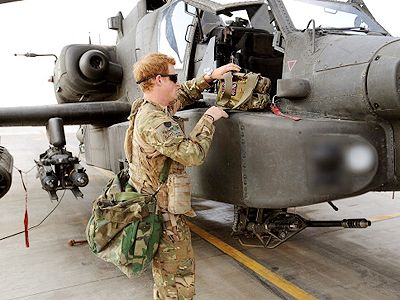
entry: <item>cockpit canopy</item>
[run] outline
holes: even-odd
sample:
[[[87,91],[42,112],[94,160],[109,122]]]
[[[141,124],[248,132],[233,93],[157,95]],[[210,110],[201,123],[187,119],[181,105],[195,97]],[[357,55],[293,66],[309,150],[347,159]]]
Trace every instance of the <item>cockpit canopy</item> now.
[[[310,20],[314,20],[316,29],[324,29],[334,31],[344,31],[347,33],[360,34],[372,32],[384,35],[388,34],[384,28],[376,22],[374,18],[360,7],[360,5],[342,1],[301,0],[282,0],[296,29],[301,30],[307,29],[309,25]],[[306,13],[298,13],[300,12],[308,12]]]

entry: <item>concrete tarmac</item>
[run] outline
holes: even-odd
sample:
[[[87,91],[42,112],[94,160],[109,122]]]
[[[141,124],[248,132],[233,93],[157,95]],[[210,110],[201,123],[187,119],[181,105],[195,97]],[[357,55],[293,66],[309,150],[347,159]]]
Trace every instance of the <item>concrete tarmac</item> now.
[[[273,250],[255,247],[245,247],[230,236],[233,213],[233,206],[208,200],[194,200],[194,206],[198,216],[192,222],[244,253],[281,277],[318,299],[400,299],[400,237],[396,231],[400,226],[400,196],[396,194],[394,200],[391,193],[370,193],[366,195],[334,202],[340,209],[336,213],[326,204],[297,208],[296,212],[309,219],[322,220],[365,217],[377,220],[367,229],[307,228],[284,244]],[[151,272],[147,272],[142,278],[128,279],[111,264],[103,262],[91,253],[86,245],[70,247],[67,242],[71,239],[85,239],[84,232],[90,214],[91,204],[107,181],[111,173],[86,165],[90,179],[89,185],[82,189],[85,199],[75,199],[70,191],[66,191],[58,208],[38,227],[29,231],[30,247],[26,248],[23,234],[0,241],[0,299],[152,299],[152,281]],[[267,280],[257,276],[252,270],[243,266],[193,233],[193,245],[196,257],[196,299],[293,299],[286,291],[277,287]],[[48,148],[44,127],[30,128],[0,128],[1,145],[6,147],[14,157],[14,165],[25,172],[35,165],[33,161]],[[18,171],[14,170],[12,187],[7,195],[0,200],[0,238],[23,230],[24,206],[24,193]],[[31,226],[40,222],[57,203],[50,201],[47,192],[42,190],[35,169],[23,176],[28,188],[29,222]],[[74,137],[75,128],[66,129],[68,149],[77,155],[78,143]],[[57,192],[60,198],[63,192]]]

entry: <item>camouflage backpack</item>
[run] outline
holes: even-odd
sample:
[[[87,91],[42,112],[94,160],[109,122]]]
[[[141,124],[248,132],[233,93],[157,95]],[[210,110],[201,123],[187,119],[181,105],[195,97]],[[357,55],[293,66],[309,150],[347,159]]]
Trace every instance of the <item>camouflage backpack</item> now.
[[[263,77],[256,73],[237,73],[227,72],[224,76],[224,80],[219,81],[219,87],[216,104],[221,107],[246,111],[249,110],[262,110],[267,108],[270,99],[269,94],[271,83],[270,79]]]
[[[128,183],[129,175],[127,170],[123,170],[108,182],[103,193],[94,201],[93,206],[92,215],[88,223],[86,231],[87,238],[91,251],[99,257],[106,261],[114,264],[124,273],[129,277],[139,276],[149,267],[153,257],[157,250],[162,230],[162,218],[156,209],[156,200],[154,196],[137,193]]]

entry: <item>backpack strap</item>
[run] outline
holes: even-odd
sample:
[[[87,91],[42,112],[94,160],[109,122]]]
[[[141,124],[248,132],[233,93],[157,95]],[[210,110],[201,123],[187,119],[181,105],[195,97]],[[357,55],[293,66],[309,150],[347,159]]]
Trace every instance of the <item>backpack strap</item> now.
[[[161,170],[159,178],[160,184],[164,184],[166,181],[168,177],[170,168],[172,161],[173,160],[169,157],[167,157],[164,163],[162,170]]]
[[[132,151],[133,153],[132,144],[134,127],[134,123],[137,112],[138,113],[139,109],[144,102],[144,100],[142,99],[137,99],[132,103],[130,116],[128,117],[129,123],[129,125],[125,135],[124,145],[124,149],[128,162],[131,163],[132,159]]]
[[[232,109],[236,109],[237,108],[241,105],[245,103],[250,99],[257,84],[258,78],[259,78],[259,74],[255,73],[248,73],[247,75],[246,73],[247,79],[244,89],[244,92],[240,100],[239,101]]]
[[[157,189],[153,195],[151,196],[155,197],[159,191],[161,187],[166,181],[168,177],[170,168],[172,161],[173,160],[169,157],[168,156],[164,162],[164,164],[160,173],[159,180],[160,183]]]

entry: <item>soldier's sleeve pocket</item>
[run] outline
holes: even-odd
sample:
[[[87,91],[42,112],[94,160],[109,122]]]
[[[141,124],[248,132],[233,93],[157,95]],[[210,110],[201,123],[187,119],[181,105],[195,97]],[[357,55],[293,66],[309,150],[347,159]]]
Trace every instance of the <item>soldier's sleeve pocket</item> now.
[[[207,136],[211,136],[212,135],[212,131],[208,126],[204,125],[203,126],[200,133],[196,136],[198,136],[202,133]]]

